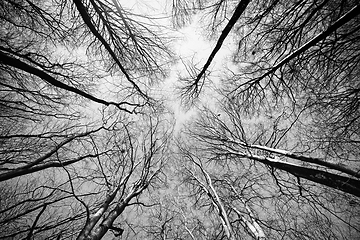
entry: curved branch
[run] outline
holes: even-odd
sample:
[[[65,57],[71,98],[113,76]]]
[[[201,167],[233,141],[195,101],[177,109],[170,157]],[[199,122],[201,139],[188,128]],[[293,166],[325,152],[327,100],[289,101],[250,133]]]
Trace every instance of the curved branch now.
[[[61,148],[65,145],[77,138],[83,137],[93,133],[97,132],[103,128],[103,127],[98,128],[92,131],[85,132],[81,134],[76,135],[65,140],[60,143],[47,153],[46,154],[31,162],[22,167],[10,170],[11,171],[1,174],[0,175],[0,182],[3,181],[24,175],[28,174],[48,168],[53,167],[57,167],[59,166],[55,163],[47,163],[43,165],[39,166],[36,166],[41,163],[50,157],[54,154]],[[88,156],[82,157],[81,157],[74,160],[65,162],[64,164],[68,165],[81,160]],[[92,155],[87,155],[90,156]]]
[[[26,238],[26,240],[30,240],[33,239],[33,233],[36,227],[37,223],[39,220],[41,216],[44,212],[47,206],[47,204],[44,204],[43,208],[41,210],[37,216],[36,217],[32,226],[31,227],[31,228]]]
[[[359,180],[319,170],[301,166],[294,164],[289,163],[267,157],[258,156],[258,155],[249,154],[233,151],[231,151],[231,154],[241,157],[245,157],[256,161],[277,169],[285,171],[297,177],[306,179],[311,181],[317,183],[351,194],[355,196],[360,197],[360,182]]]
[[[138,85],[132,80],[130,76],[127,72],[124,67],[120,62],[115,53],[111,48],[110,46],[104,38],[97,30],[93,24],[91,20],[91,18],[86,10],[86,8],[81,1],[82,0],[73,0],[73,1],[77,8],[82,18],[85,23],[89,28],[92,33],[101,43],[105,48],[125,76],[126,78],[134,87],[145,99],[149,98],[146,94],[142,92]],[[97,7],[98,6],[94,6],[95,10],[97,10],[98,14],[99,14]]]
[[[232,93],[236,91],[241,87],[245,85],[252,85],[250,86],[257,84],[266,77],[273,73],[280,68],[290,61],[298,56],[303,53],[310,48],[314,46],[322,40],[329,36],[330,34],[334,32],[339,28],[360,14],[360,4],[358,4],[349,11],[330,26],[323,32],[319,34],[309,41],[293,52],[291,53],[274,66],[268,71],[259,77],[244,83],[239,86],[232,91],[231,90]]]
[[[81,90],[71,86],[63,83],[57,80],[46,72],[32,66],[18,59],[9,56],[0,51],[0,55],[1,59],[0,62],[6,65],[19,69],[36,76],[40,78],[46,82],[54,86],[76,94],[86,98],[92,101],[102,104],[106,106],[113,105],[117,107],[121,110],[125,111],[129,113],[133,113],[134,112],[128,110],[120,106],[128,103],[122,102],[118,103],[106,101],[89,94]]]

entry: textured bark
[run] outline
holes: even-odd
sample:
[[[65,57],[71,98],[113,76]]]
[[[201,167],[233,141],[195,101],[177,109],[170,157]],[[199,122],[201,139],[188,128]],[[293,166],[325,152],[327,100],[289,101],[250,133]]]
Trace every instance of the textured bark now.
[[[140,186],[134,186],[130,193],[115,206],[104,219],[99,225],[98,227],[94,228],[95,225],[100,218],[100,217],[95,220],[89,226],[85,226],[86,230],[83,230],[78,236],[77,240],[101,240],[108,230],[112,228],[112,224],[113,224],[117,217],[121,215],[132,199],[139,195],[148,187],[148,183],[145,183]],[[108,198],[104,204],[110,203],[115,196],[116,192],[112,199]]]
[[[314,169],[276,160],[271,158],[238,152],[233,151],[232,154],[242,157],[245,157],[262,163],[274,168],[282,170],[287,172],[297,177],[306,179],[311,181],[317,183],[336,189],[340,190],[344,192],[349,193],[355,196],[360,197],[360,182],[359,180],[327,172],[320,170]]]

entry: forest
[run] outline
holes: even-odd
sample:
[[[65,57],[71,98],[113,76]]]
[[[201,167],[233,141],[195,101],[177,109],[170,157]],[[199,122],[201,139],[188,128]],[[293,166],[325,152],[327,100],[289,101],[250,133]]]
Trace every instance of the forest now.
[[[352,240],[360,238],[360,3],[353,0],[137,0],[1,0],[0,8],[0,240],[66,239],[93,240],[139,239],[144,240],[271,240],[334,240]],[[189,53],[186,49],[191,47],[200,50]]]

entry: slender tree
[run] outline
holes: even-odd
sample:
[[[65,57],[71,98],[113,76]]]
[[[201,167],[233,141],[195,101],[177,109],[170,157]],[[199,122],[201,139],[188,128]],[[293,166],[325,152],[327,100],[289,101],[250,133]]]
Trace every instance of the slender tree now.
[[[0,136],[0,170],[1,206],[1,239],[101,239],[110,229],[120,236],[121,230],[112,224],[128,205],[139,206],[141,195],[157,181],[165,160],[169,126],[165,131],[157,118],[162,112],[153,112],[160,104],[148,93],[151,85],[160,81],[166,75],[165,66],[171,58],[167,40],[162,34],[165,29],[156,26],[150,16],[142,17],[123,8],[118,1],[1,1],[0,6]],[[140,112],[144,115],[128,118],[124,115]],[[138,119],[141,124],[135,124],[134,119]]]
[[[250,1],[232,28],[232,38],[235,42],[233,58],[235,64],[239,66],[234,72],[234,67],[226,70],[221,90],[237,102],[240,110],[253,115],[262,110],[269,111],[279,106],[289,105],[288,114],[307,108],[303,112],[310,121],[306,122],[305,133],[315,144],[311,148],[322,148],[329,154],[340,157],[348,152],[352,152],[347,156],[358,154],[355,147],[358,137],[359,103],[358,68],[359,45],[357,40],[359,36],[359,4],[355,1],[320,1],[292,2],[275,0],[266,2],[262,1]],[[211,33],[215,33],[222,31],[204,67],[198,70],[200,76],[207,71],[208,67],[217,51],[222,44],[229,25],[238,8],[227,1],[213,1],[206,3],[202,1],[175,1],[173,11],[176,20],[188,17],[195,12],[206,17]],[[195,73],[188,80],[183,92],[185,97],[190,98],[197,97],[205,78],[200,82]]]
[[[190,136],[193,140],[190,145],[197,146],[190,151],[205,170],[221,183],[219,189],[230,188],[222,199],[228,199],[228,195],[235,194],[227,178],[236,176],[247,181],[252,178],[241,171],[222,176],[218,173],[239,166],[247,170],[256,179],[259,173],[268,181],[269,189],[260,191],[250,188],[261,199],[272,199],[272,203],[259,200],[249,207],[266,205],[275,216],[272,220],[258,217],[257,221],[267,238],[287,237],[292,238],[351,238],[359,234],[355,222],[350,223],[348,219],[355,215],[350,206],[357,206],[355,198],[359,196],[359,160],[358,135],[359,131],[358,64],[359,6],[356,1],[306,1],[294,2],[273,0],[275,1],[249,1],[234,25],[231,23],[242,1],[235,3],[228,1],[174,1],[174,17],[182,24],[186,23],[194,13],[201,16],[206,29],[214,42],[212,51],[202,67],[191,73],[184,86],[183,97],[190,98],[198,98],[208,74],[208,68],[218,50],[223,46],[225,37],[233,51],[231,64],[227,63],[218,91],[214,93],[220,101],[206,104],[208,108],[200,108],[198,120],[189,125],[185,140]],[[317,227],[306,233],[302,224],[305,220],[293,221],[297,217],[320,223],[328,232],[320,231]],[[240,211],[246,212],[247,206],[222,202],[224,206],[235,212]],[[292,211],[282,212],[281,207],[285,209],[304,209],[302,216]],[[340,220],[347,225],[336,230],[331,230]],[[280,194],[268,196],[266,192],[274,192],[277,187]],[[265,209],[250,209],[252,212],[259,213]],[[239,195],[237,204],[241,202],[242,193]],[[349,235],[344,234],[344,229],[348,229]],[[342,202],[347,202],[348,206],[341,206]],[[231,229],[240,229],[234,224]],[[319,217],[325,211],[325,218]],[[274,184],[275,188],[271,188],[270,181]],[[187,69],[197,69],[189,65]],[[196,76],[202,76],[201,82]],[[322,197],[318,192],[325,192]],[[254,224],[250,229],[257,229]]]
[[[119,0],[26,0],[22,1],[6,0],[0,3],[0,226],[0,239],[175,239],[355,239],[360,235],[359,222],[360,193],[359,140],[359,5],[357,1],[310,0],[306,1],[264,0],[214,1],[173,0],[171,10],[166,3],[160,7],[172,11],[172,18],[155,16],[150,6],[144,11],[141,4],[129,5]],[[176,31],[190,23],[195,14],[212,48],[201,64],[190,62],[178,81],[182,84],[179,99],[189,108],[197,101],[196,114],[173,136],[173,116],[169,113],[159,90],[167,87],[162,80],[171,75],[171,64],[174,57],[170,44],[179,44],[171,39],[170,20]],[[218,54],[225,47],[233,50],[225,59],[222,75],[214,83],[215,89],[206,89]],[[200,93],[210,93],[205,104]]]
[[[326,239],[330,237],[337,239],[350,239],[359,234],[356,224],[357,220],[349,221],[350,218],[356,218],[356,212],[353,208],[358,196],[359,177],[357,171],[343,165],[339,165],[319,156],[313,157],[309,156],[299,146],[293,147],[291,151],[284,150],[281,146],[293,146],[293,143],[279,143],[276,148],[268,147],[261,142],[271,142],[275,135],[284,135],[273,130],[280,126],[261,127],[261,120],[240,118],[239,112],[227,109],[221,113],[221,117],[204,107],[201,115],[184,137],[180,154],[182,161],[189,161],[192,165],[185,166],[182,172],[186,173],[183,181],[188,183],[191,187],[188,196],[195,199],[195,206],[208,209],[220,219],[227,219],[222,227],[223,234],[228,238],[232,238],[227,232],[231,229],[233,236],[253,238],[277,239],[281,236],[286,239],[306,237],[310,239]],[[313,221],[318,223],[317,227],[306,229],[306,225]],[[327,232],[319,231],[318,226],[328,229]],[[226,222],[231,223],[228,229]],[[254,121],[259,122],[253,127]],[[338,223],[340,227],[334,228]]]

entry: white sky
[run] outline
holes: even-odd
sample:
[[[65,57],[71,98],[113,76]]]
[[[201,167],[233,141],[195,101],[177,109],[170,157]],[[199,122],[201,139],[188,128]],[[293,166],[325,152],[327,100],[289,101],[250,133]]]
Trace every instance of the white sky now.
[[[178,61],[170,70],[169,78],[166,79],[153,89],[153,94],[167,98],[166,106],[173,112],[176,119],[176,123],[175,130],[179,130],[184,122],[196,113],[195,107],[189,110],[184,109],[181,105],[180,97],[176,88],[180,86],[179,79],[179,74],[186,76],[186,72],[185,67],[182,62],[189,63],[191,62],[196,63],[198,68],[202,68],[216,43],[216,39],[210,41],[204,37],[204,29],[201,29],[201,21],[199,16],[193,16],[191,23],[183,28],[169,31],[172,36],[178,40],[171,43],[177,59],[181,57],[182,61]],[[169,0],[119,0],[120,3],[123,8],[134,13],[156,17],[155,21],[159,24],[163,24],[170,27],[171,25],[171,8]],[[224,57],[229,54],[230,49],[224,45],[217,54],[209,68],[214,76],[212,78],[212,84],[217,84],[219,79],[216,75],[219,75],[221,69],[224,62]],[[214,101],[214,92],[206,88],[206,97],[202,96],[201,100],[209,105]],[[106,88],[103,83],[103,88]],[[145,21],[145,19],[140,20]]]
[[[216,39],[210,41],[204,37],[204,31],[201,27],[200,16],[193,16],[191,24],[188,25],[182,28],[177,31],[177,36],[179,40],[174,44],[176,55],[181,58],[185,62],[191,62],[196,63],[199,70],[203,67],[207,60],[216,43]],[[196,113],[196,109],[194,108],[187,110],[181,107],[181,103],[175,87],[180,85],[178,77],[178,74],[186,75],[186,70],[181,61],[180,61],[172,68],[170,78],[165,81],[164,88],[164,92],[169,94],[172,98],[169,102],[170,107],[173,109],[176,120],[176,125],[175,129],[179,129],[183,123]],[[230,54],[231,49],[224,45],[217,54],[209,68],[211,71],[213,76],[211,79],[213,85],[219,84],[219,78],[220,70],[223,69],[224,62],[224,58]],[[210,89],[206,89],[206,96],[201,96],[201,101],[211,105],[214,100],[215,92]]]

